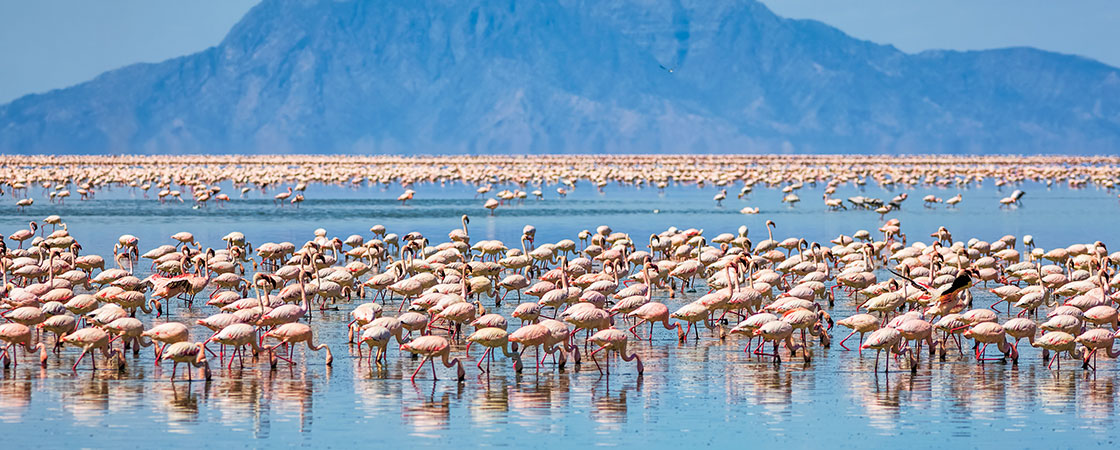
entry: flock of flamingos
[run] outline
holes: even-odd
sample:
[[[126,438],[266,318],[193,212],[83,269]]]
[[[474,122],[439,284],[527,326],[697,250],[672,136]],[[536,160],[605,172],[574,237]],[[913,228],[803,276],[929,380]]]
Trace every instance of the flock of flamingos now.
[[[305,201],[306,188],[313,183],[349,186],[398,184],[403,188],[396,200],[405,205],[415,197],[414,183],[464,183],[473,185],[491,214],[502,205],[550,196],[564,197],[582,181],[601,191],[612,183],[661,189],[676,183],[720,188],[712,200],[721,206],[731,192],[742,200],[758,185],[782,189],[782,202],[792,206],[802,201],[798,191],[808,184],[827,183],[822,202],[829,209],[868,209],[884,215],[902,206],[909,194],[901,193],[889,199],[855,196],[844,199],[833,196],[840,185],[874,183],[887,188],[927,186],[942,188],[962,188],[992,180],[997,187],[1014,186],[1025,181],[1064,184],[1071,188],[1094,186],[1113,191],[1120,168],[1120,157],[984,157],[924,156],[900,157],[781,155],[674,155],[562,156],[535,155],[531,156],[442,157],[253,156],[0,156],[0,165],[7,174],[0,179],[0,196],[11,196],[18,210],[33,207],[36,199],[27,192],[35,186],[41,187],[48,202],[64,204],[69,198],[92,199],[100,189],[124,187],[161,203],[189,203],[198,208],[244,198],[256,189],[261,191],[289,184],[271,199],[279,206],[297,207]],[[943,199],[931,193],[921,199],[926,207],[942,204],[952,208],[963,200],[961,193]],[[1019,204],[1025,192],[1015,189],[999,200],[1000,207]],[[757,215],[758,206],[744,206],[739,212]],[[232,182],[236,192],[223,192],[222,182]],[[520,188],[494,190],[500,185],[515,185]],[[554,192],[546,192],[545,186],[555,186]]]
[[[5,233],[0,245],[2,367],[62,360],[72,368],[121,369],[149,346],[157,363],[172,364],[170,379],[212,378],[211,362],[225,365],[228,376],[239,376],[233,366],[315,364],[310,352],[322,352],[326,365],[335,363],[331,348],[356,351],[356,364],[380,365],[403,352],[417,360],[412,380],[429,364],[432,378],[440,377],[437,362],[461,381],[469,370],[487,374],[495,364],[508,364],[517,372],[572,368],[610,374],[612,360],[645,371],[634,341],[720,339],[741,341],[747,354],[774,363],[796,359],[810,365],[817,347],[840,346],[856,359],[873,350],[876,370],[917,370],[920,358],[994,360],[1018,364],[1021,344],[1041,348],[1042,363],[1060,371],[1063,358],[1091,371],[1100,357],[1116,358],[1114,343],[1119,329],[1115,272],[1120,258],[1099,241],[1046,249],[1035,247],[1031,236],[1005,236],[993,241],[954,238],[949,229],[905,231],[897,219],[824,242],[775,235],[780,224],[767,221],[717,234],[673,227],[649,236],[634,236],[605,224],[556,242],[539,242],[534,227],[526,225],[518,242],[472,239],[466,217],[444,237],[374,225],[366,235],[335,237],[319,228],[304,242],[252,242],[235,230],[216,242],[200,243],[186,230],[167,237],[166,242],[143,243],[129,233],[120,236],[111,255],[87,254],[62,217],[52,216]],[[145,157],[0,158],[12,174],[0,187],[30,207],[35,185],[54,201],[65,201],[72,186],[85,199],[100,189],[124,186],[180,198],[186,191],[197,203],[221,198],[221,182],[262,189],[288,183],[473,183],[485,195],[493,184],[559,185],[558,194],[583,179],[601,189],[611,182],[663,186],[667,183],[715,184],[747,193],[757,184],[783,188],[788,202],[800,184],[823,182],[831,188],[845,183],[958,186],[990,180],[1012,187],[1026,180],[1112,189],[1120,164],[1113,159],[773,157],[627,156],[564,158],[369,158],[191,157],[165,162]],[[323,310],[349,310],[348,341],[321,342],[313,325]],[[848,199],[838,204],[825,193],[828,207],[890,210],[906,199]],[[183,308],[214,314],[190,323],[176,319]],[[848,317],[831,317],[840,303],[858,312]],[[1023,192],[1016,190],[1006,203],[1017,203]],[[510,199],[531,195],[518,189]]]

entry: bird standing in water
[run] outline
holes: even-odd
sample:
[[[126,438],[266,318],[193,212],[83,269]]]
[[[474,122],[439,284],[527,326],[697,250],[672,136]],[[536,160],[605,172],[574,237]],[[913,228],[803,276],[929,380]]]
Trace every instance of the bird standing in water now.
[[[891,273],[906,280],[912,285],[925,292],[924,299],[933,299],[933,304],[938,305],[947,305],[955,303],[958,301],[957,295],[971,286],[973,282],[972,276],[979,276],[977,269],[971,267],[960,269],[952,283],[945,287],[932,291],[929,286],[914,281],[914,280],[888,268]],[[952,308],[942,308],[947,310]]]

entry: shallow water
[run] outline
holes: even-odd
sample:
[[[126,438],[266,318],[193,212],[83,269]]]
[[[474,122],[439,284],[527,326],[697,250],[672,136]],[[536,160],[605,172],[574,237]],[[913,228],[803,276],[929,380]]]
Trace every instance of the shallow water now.
[[[76,375],[69,370],[79,352],[68,348],[44,370],[25,358],[17,368],[0,373],[0,433],[14,440],[58,446],[183,445],[201,438],[231,446],[255,438],[249,445],[271,444],[337,446],[385,444],[494,446],[594,445],[623,446],[645,441],[657,446],[789,443],[798,448],[840,445],[897,445],[901,436],[916,446],[1077,447],[1110,444],[1117,437],[1116,362],[1102,359],[1095,375],[1066,360],[1060,371],[1047,370],[1036,350],[1022,344],[1020,364],[980,363],[952,352],[945,363],[924,355],[916,375],[891,362],[890,374],[873,371],[874,354],[817,347],[811,364],[798,359],[777,365],[742,352],[746,341],[733,336],[722,342],[705,329],[699,342],[678,343],[671,331],[658,330],[652,343],[633,343],[647,368],[639,378],[633,365],[613,358],[610,377],[601,376],[591,361],[559,371],[550,361],[535,375],[530,358],[525,373],[516,376],[505,358],[495,359],[491,376],[479,376],[473,350],[465,383],[454,382],[452,369],[437,367],[438,382],[426,367],[412,384],[408,378],[419,362],[390,349],[387,366],[372,371],[345,346],[348,304],[339,310],[314,315],[316,339],[331,345],[336,357],[332,368],[324,366],[322,354],[297,350],[296,366],[269,371],[267,363],[245,360],[245,368],[217,369],[211,383],[169,382],[170,366],[154,367],[150,347],[130,359],[126,371],[92,370],[85,360]],[[735,199],[736,185],[721,208],[712,202],[718,187],[672,186],[664,192],[610,184],[601,194],[584,182],[565,199],[556,198],[553,187],[545,187],[546,199],[501,207],[490,218],[468,185],[420,185],[408,207],[393,201],[402,188],[311,186],[300,209],[274,207],[271,192],[197,209],[177,202],[164,205],[123,188],[98,193],[96,200],[55,205],[40,197],[30,210],[0,217],[0,231],[8,234],[50,214],[60,214],[87,253],[110,254],[118,235],[129,232],[140,238],[141,252],[167,242],[174,232],[191,231],[204,246],[221,246],[220,236],[236,229],[252,242],[307,241],[315,228],[324,227],[330,236],[369,235],[369,227],[380,222],[399,235],[415,230],[440,243],[464,213],[471,215],[471,240],[496,239],[515,243],[525,223],[537,226],[537,242],[557,241],[604,223],[632,235],[637,243],[669,226],[703,228],[709,237],[747,225],[755,242],[766,237],[765,219],[776,221],[775,239],[796,236],[820,242],[861,229],[876,230],[883,220],[871,211],[826,211],[820,198],[824,185],[805,187],[795,208],[780,203],[781,192],[759,187],[744,200]],[[948,226],[957,240],[1031,234],[1043,248],[1100,240],[1120,249],[1113,229],[1119,207],[1114,192],[1092,189],[1074,190],[1027,184],[1023,207],[999,208],[997,201],[1012,188],[968,187],[958,208],[923,208],[920,197],[930,192],[947,199],[958,190],[917,187],[901,211],[887,215],[899,219],[910,239],[924,239],[940,225]],[[888,199],[900,191],[842,186],[835,197],[861,195]],[[169,320],[189,321],[215,313],[214,307],[195,307],[193,311],[176,306]],[[842,296],[831,311],[836,320],[851,315],[854,304]],[[702,291],[675,298],[657,297],[673,309],[702,295]],[[977,306],[989,305],[991,296],[976,285]],[[762,207],[761,215],[742,215],[737,211],[747,205]],[[499,311],[508,317],[517,302],[508,300]],[[191,337],[199,340],[209,334],[196,326]],[[144,316],[148,326],[167,320]],[[5,195],[0,201],[8,209],[15,201]],[[836,327],[835,341],[848,334]]]

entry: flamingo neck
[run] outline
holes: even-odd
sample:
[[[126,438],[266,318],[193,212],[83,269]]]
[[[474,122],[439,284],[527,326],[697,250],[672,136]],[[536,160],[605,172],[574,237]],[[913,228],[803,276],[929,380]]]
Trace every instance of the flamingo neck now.
[[[254,290],[256,294],[258,301],[260,311],[263,313],[265,307],[263,298],[262,298],[259,285],[254,281]]]
[[[652,300],[652,294],[653,288],[649,274],[648,268],[643,268],[643,274],[646,286],[647,291],[645,296],[646,298],[646,304]]]
[[[305,273],[301,270],[298,276],[298,279],[300,288],[301,302],[301,306],[304,310],[306,312],[310,310],[310,305],[306,293],[304,280],[303,280]]]

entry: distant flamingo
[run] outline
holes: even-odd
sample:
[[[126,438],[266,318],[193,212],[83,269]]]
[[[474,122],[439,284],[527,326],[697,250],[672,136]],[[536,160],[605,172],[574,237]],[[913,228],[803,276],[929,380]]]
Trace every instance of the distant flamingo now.
[[[402,194],[397,197],[397,201],[400,201],[402,206],[404,206],[408,200],[414,199],[415,191],[411,189],[406,189]]]
[[[279,193],[274,196],[274,203],[282,207],[285,201],[291,196],[293,191],[291,187],[287,187],[287,192],[283,192]]]
[[[29,224],[29,229],[25,229],[19,230],[9,236],[9,238],[20,243],[18,248],[22,248],[23,242],[34,237],[35,233],[38,228],[38,224],[32,220]]]

